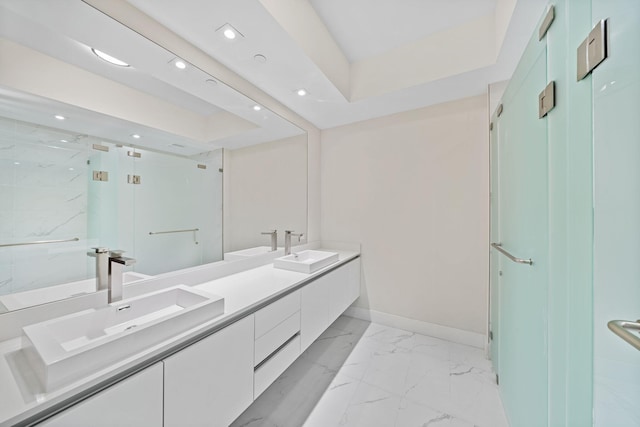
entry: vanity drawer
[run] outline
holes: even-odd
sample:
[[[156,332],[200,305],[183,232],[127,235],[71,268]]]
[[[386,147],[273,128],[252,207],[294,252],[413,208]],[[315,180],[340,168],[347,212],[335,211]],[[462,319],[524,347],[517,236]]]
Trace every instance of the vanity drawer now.
[[[294,335],[300,331],[300,311],[296,311],[296,312],[269,331],[255,340],[254,355],[254,364],[257,365],[275,351]]]
[[[299,334],[294,337],[275,354],[261,365],[255,369],[254,376],[254,399],[257,399],[261,393],[269,387],[296,359],[300,353],[300,336]]]
[[[255,313],[255,336],[256,340],[300,310],[300,291],[298,290],[261,309]]]

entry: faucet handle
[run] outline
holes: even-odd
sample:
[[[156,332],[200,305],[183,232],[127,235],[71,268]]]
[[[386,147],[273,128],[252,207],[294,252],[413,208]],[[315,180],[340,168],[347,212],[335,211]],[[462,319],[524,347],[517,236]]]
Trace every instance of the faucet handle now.
[[[271,230],[265,232],[261,232],[262,235],[272,235],[277,233],[277,230],[275,229]]]
[[[115,250],[108,251],[110,252],[110,257],[115,258],[119,258],[127,251],[117,249]]]
[[[91,247],[92,250],[87,252],[87,255],[91,257],[95,257],[98,255],[96,254],[101,254],[108,253],[109,251],[109,249],[105,247]]]

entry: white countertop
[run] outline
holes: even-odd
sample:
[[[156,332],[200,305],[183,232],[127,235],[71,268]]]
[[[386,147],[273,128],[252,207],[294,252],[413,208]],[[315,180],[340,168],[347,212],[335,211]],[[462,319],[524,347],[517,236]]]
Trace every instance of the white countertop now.
[[[172,350],[207,332],[217,330],[223,325],[252,313],[267,303],[299,287],[304,283],[359,256],[359,250],[338,250],[329,248],[320,249],[339,253],[339,261],[312,274],[300,273],[274,268],[272,262],[267,264],[196,285],[193,287],[224,297],[225,313],[210,321],[105,369],[74,383],[45,394],[21,355],[21,338],[15,338],[0,343],[0,422],[0,426],[13,425],[45,411],[69,399],[77,399],[108,382],[127,375]]]

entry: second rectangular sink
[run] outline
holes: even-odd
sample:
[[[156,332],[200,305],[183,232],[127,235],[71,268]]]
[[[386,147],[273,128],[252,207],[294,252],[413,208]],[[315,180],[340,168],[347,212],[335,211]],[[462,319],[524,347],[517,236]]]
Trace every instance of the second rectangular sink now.
[[[314,250],[306,250],[282,257],[278,258],[274,260],[274,267],[282,269],[310,274],[318,270],[339,261],[339,254],[332,252]]]
[[[115,303],[103,308],[86,310],[24,327],[23,332],[23,352],[46,392],[96,372],[195,327],[224,313],[224,299],[206,292],[183,285],[172,287]]]

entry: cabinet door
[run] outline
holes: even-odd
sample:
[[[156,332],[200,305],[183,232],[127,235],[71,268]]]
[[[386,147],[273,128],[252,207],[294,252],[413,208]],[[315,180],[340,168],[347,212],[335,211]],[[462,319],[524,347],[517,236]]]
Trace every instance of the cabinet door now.
[[[65,411],[39,424],[40,426],[53,427],[84,427],[88,426],[97,427],[103,426],[108,427],[118,426],[125,427],[162,427],[163,383],[163,369],[162,364],[158,363],[131,377],[126,379],[103,391],[85,400]]]
[[[359,295],[360,285],[360,259],[358,258],[344,265],[324,277],[330,278],[328,287],[329,291],[329,324],[334,321],[356,300]]]
[[[178,426],[227,426],[253,402],[253,390],[254,316],[250,315],[176,354],[164,360],[165,378],[164,427]]]
[[[321,277],[307,285],[301,289],[301,351],[305,350],[326,330],[329,325],[329,288],[330,274]]]

